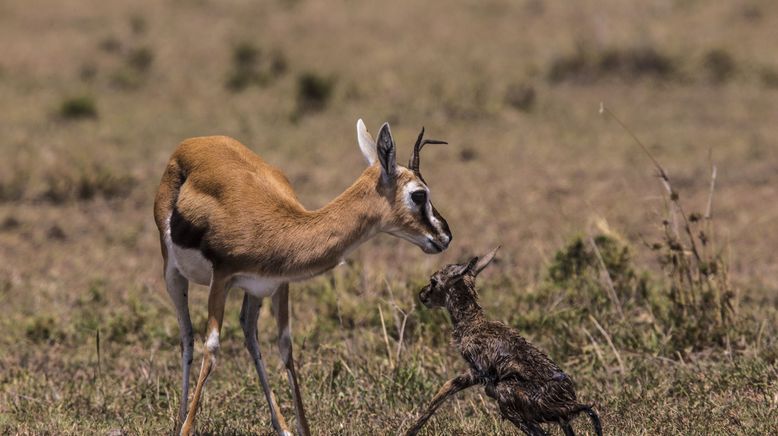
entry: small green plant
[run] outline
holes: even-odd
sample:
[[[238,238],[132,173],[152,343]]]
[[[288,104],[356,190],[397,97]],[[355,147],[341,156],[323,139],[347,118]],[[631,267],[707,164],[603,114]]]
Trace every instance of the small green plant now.
[[[92,97],[84,95],[85,96],[79,96],[67,98],[61,103],[59,110],[60,116],[65,119],[82,119],[97,118],[98,114],[97,105]]]
[[[58,327],[54,319],[49,316],[35,316],[27,324],[25,331],[27,339],[35,343],[43,343],[55,341],[61,341],[65,339],[65,335]]]

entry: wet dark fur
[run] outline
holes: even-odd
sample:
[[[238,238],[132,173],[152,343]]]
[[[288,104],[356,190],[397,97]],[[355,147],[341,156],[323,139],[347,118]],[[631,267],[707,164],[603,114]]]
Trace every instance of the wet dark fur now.
[[[466,264],[449,265],[434,274],[430,282],[420,293],[420,300],[428,307],[445,307],[449,312],[454,326],[453,343],[469,365],[469,371],[445,384],[426,412],[407,434],[415,434],[447,396],[473,385],[480,384],[484,386],[486,394],[497,401],[501,415],[529,435],[539,435],[546,434],[538,424],[551,422],[558,423],[568,436],[574,434],[569,421],[581,412],[587,412],[597,434],[601,436],[601,428],[598,416],[589,405],[578,403],[573,382],[548,356],[525,340],[518,331],[500,322],[487,320],[477,300],[475,285],[476,275],[489,263],[494,255],[494,251],[480,265],[476,257]]]

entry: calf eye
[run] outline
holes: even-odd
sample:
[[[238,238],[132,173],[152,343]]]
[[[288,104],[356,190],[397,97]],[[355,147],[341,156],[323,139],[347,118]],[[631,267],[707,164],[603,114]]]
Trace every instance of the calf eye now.
[[[420,206],[426,203],[427,199],[427,195],[426,191],[422,190],[420,190],[412,192],[411,197],[412,201],[418,206]]]

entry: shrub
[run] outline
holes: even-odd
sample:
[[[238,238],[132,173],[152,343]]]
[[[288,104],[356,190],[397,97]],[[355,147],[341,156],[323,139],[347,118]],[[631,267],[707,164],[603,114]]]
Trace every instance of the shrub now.
[[[288,62],[283,52],[279,50],[275,50],[271,55],[270,66],[270,73],[275,77],[281,76],[287,72],[288,68]]]
[[[61,341],[65,339],[65,335],[57,326],[53,318],[49,316],[34,316],[28,323],[25,330],[26,337],[31,341],[35,343],[43,343],[53,341]]]
[[[770,88],[778,88],[778,71],[768,67],[766,67],[761,70],[760,74],[760,78],[764,86]]]
[[[565,81],[582,82],[590,82],[610,77],[629,81],[649,77],[664,80],[674,77],[677,73],[676,62],[669,56],[658,51],[652,47],[633,47],[631,48],[613,48],[602,51],[591,51],[581,48],[572,54],[555,58],[552,62],[547,74],[548,80],[553,83],[557,83]]]
[[[253,84],[262,85],[266,82],[264,74],[260,71],[261,51],[256,46],[249,42],[241,42],[234,47],[232,57],[233,65],[233,69],[230,73],[226,82],[227,88],[235,92],[242,90]]]
[[[736,71],[736,62],[730,53],[722,49],[712,49],[705,54],[703,61],[703,66],[710,81],[717,84],[723,83],[732,78]]]
[[[518,110],[527,112],[533,108],[536,98],[536,93],[533,86],[525,84],[512,84],[506,89],[505,100],[508,105]]]
[[[236,69],[244,69],[248,70],[255,69],[259,63],[261,54],[261,51],[253,44],[249,42],[241,42],[234,47],[233,52],[233,64]]]
[[[144,34],[147,30],[148,26],[146,19],[142,15],[137,14],[130,16],[129,22],[131,30],[135,35],[140,35]]]
[[[150,68],[154,59],[153,51],[148,47],[138,47],[129,52],[126,58],[126,62],[129,67],[139,72],[147,72]]]
[[[305,72],[298,77],[297,96],[297,107],[299,113],[303,113],[320,111],[325,109],[329,102],[333,92],[335,81],[333,78],[325,77],[312,72]]]
[[[98,114],[95,100],[88,96],[78,96],[65,99],[60,106],[59,112],[62,117],[66,119],[76,119],[97,118]]]
[[[135,178],[126,174],[116,174],[111,170],[99,165],[92,165],[49,171],[44,178],[46,187],[41,197],[45,200],[55,203],[61,203],[73,200],[90,200],[97,197],[108,199],[127,197],[138,182]]]
[[[116,53],[122,50],[122,46],[121,41],[117,38],[113,36],[109,36],[100,41],[99,45],[100,49],[108,53]]]
[[[22,198],[26,190],[29,179],[29,173],[20,170],[13,172],[3,172],[2,176],[0,176],[0,202],[16,201]],[[6,177],[5,174],[11,173],[10,177]]]

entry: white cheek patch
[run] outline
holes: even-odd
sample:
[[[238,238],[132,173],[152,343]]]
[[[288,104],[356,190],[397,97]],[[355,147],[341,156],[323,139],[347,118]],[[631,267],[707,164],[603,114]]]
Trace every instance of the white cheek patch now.
[[[422,211],[426,216],[428,220],[437,233],[443,233],[441,222],[433,214],[429,190],[425,185],[414,181],[407,184],[403,187],[403,196],[405,203],[409,210],[415,210],[418,208],[411,198],[411,194],[419,189],[427,191],[427,202],[423,207]],[[425,238],[434,239],[433,235],[427,233],[423,234]]]
[[[411,194],[416,191],[421,189],[426,190],[426,187],[425,187],[419,183],[415,182],[410,182],[403,187],[403,198],[407,207],[412,210],[416,209],[416,205],[411,198]],[[429,204],[429,201],[426,203]]]

